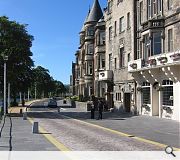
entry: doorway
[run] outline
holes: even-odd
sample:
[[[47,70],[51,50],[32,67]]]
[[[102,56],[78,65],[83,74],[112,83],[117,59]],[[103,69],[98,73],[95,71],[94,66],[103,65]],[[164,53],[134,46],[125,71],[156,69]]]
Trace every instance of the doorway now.
[[[124,93],[124,103],[125,111],[129,113],[130,113],[130,109],[131,103],[130,105],[131,99],[131,93]]]

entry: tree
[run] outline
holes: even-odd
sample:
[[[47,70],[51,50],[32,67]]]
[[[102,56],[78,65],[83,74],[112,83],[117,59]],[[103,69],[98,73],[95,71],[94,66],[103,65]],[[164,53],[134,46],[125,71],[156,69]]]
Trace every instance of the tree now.
[[[51,93],[51,96],[59,96],[60,94],[65,92],[66,90],[64,84],[62,82],[52,79],[54,78],[50,76],[49,71],[41,66],[37,66],[37,67],[33,69],[33,72],[34,82],[31,90],[33,91],[36,87],[37,97],[40,98],[41,98],[43,94],[44,97],[48,97],[50,96],[49,93]]]
[[[18,22],[9,20],[8,17],[2,16],[4,17],[0,17],[0,76],[1,74],[0,79],[2,85],[3,78],[3,58],[4,56],[8,56],[7,67],[7,80],[11,85],[12,94],[15,102],[16,100],[17,93],[21,92],[24,93],[31,86],[32,76],[32,67],[34,63],[31,57],[32,53],[30,49],[31,48],[33,39],[34,39],[32,35],[28,34],[27,29],[26,30],[27,25],[23,24],[19,24]]]

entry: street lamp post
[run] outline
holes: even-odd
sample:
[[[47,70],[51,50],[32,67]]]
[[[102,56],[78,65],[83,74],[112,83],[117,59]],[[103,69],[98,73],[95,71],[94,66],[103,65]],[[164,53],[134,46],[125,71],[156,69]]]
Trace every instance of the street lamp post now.
[[[4,117],[6,114],[6,106],[7,108],[6,103],[6,69],[7,71],[6,67],[6,63],[8,59],[8,56],[4,56]]]

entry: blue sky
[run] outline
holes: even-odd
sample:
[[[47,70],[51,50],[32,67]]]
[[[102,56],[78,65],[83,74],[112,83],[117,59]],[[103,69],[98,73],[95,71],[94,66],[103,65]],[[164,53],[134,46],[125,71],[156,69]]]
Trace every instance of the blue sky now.
[[[48,69],[49,69],[50,73],[54,78],[63,82],[68,85],[69,81],[69,77],[71,73],[71,64],[75,58],[74,54],[78,48],[79,42],[79,36],[78,34],[82,27],[82,25],[89,9],[89,6],[92,6],[94,0],[57,0],[0,0],[0,16],[9,16],[10,20],[14,20],[20,23],[28,24],[28,30],[30,34],[34,36],[35,40],[33,42],[32,53],[33,51],[33,59],[35,62],[35,66],[40,65]],[[99,0],[102,8],[106,7],[106,0]]]

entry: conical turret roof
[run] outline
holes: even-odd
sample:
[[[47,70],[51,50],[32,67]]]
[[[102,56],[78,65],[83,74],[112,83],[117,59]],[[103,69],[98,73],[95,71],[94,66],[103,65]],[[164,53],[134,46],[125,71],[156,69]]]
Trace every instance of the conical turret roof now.
[[[103,14],[98,0],[95,0],[93,5],[91,9],[87,20],[86,23],[91,22],[97,22],[101,17],[102,19]]]

